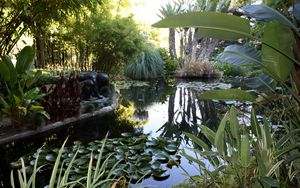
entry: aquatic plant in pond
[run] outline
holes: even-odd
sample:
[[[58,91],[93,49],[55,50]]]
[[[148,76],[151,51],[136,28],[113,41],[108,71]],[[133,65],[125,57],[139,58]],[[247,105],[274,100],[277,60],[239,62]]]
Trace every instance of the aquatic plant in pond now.
[[[258,121],[254,109],[251,113],[251,124],[248,126],[238,121],[238,111],[233,106],[224,116],[217,131],[212,130],[206,126],[200,126],[201,131],[205,136],[209,142],[189,133],[185,133],[194,143],[196,147],[187,149],[191,150],[203,158],[202,160],[189,155],[183,149],[183,155],[189,160],[197,164],[199,168],[199,176],[193,177],[194,183],[198,182],[199,187],[272,187],[287,187],[299,185],[298,167],[299,153],[296,153],[300,146],[300,143],[295,143],[294,140],[300,131],[296,129],[283,136],[282,136],[280,131],[274,131],[270,128],[270,124],[266,119],[262,122]],[[212,166],[213,170],[209,170],[207,166],[203,161],[204,159],[209,161]],[[276,141],[273,138],[277,135],[281,135],[282,137]]]
[[[131,133],[122,133],[122,138],[115,138],[104,140],[95,140],[85,145],[78,141],[75,141],[73,145],[64,148],[61,154],[61,157],[63,161],[64,170],[68,169],[68,164],[73,160],[69,178],[72,181],[80,179],[85,173],[86,175],[90,162],[91,152],[95,160],[102,156],[101,164],[106,160],[106,169],[114,169],[111,173],[114,177],[125,177],[132,182],[135,182],[151,175],[156,179],[161,180],[169,177],[169,170],[175,165],[180,164],[180,157],[177,153],[179,143],[163,137],[155,138],[149,138],[148,135],[143,134],[139,135],[134,135]],[[49,165],[53,165],[60,150],[56,149],[40,148],[36,153],[29,157],[24,157],[29,159],[25,161],[27,173],[31,174],[38,154],[39,155],[38,166],[47,164],[45,168],[41,166],[41,170],[49,169]],[[21,168],[20,160],[11,164],[15,168]],[[102,154],[98,152],[102,150]],[[76,155],[75,159],[72,158]]]

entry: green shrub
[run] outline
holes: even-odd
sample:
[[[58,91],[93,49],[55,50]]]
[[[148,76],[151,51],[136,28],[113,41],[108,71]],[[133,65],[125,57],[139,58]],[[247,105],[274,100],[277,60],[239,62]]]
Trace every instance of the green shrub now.
[[[145,43],[145,39],[142,35],[140,31],[135,23],[132,18],[122,18],[106,19],[104,20],[100,15],[99,19],[97,16],[92,22],[94,24],[98,23],[96,28],[91,28],[93,32],[91,36],[88,41],[92,47],[94,56],[93,57],[93,68],[98,71],[107,72],[111,74],[118,73],[121,68],[128,62],[130,61],[143,51]]]
[[[223,74],[223,75],[230,76],[246,76],[247,71],[246,67],[235,66],[227,63],[223,63],[218,62],[214,63],[214,68],[219,71],[224,73]]]
[[[130,78],[138,80],[146,80],[159,77],[163,75],[163,61],[159,53],[156,49],[152,48],[146,48],[145,51],[140,54],[132,63],[128,64],[125,68],[125,75]]]
[[[164,48],[159,48],[158,51],[161,56],[164,63],[164,69],[166,72],[167,73],[171,73],[175,71],[177,69],[178,61],[177,59],[171,59],[170,55],[169,57],[169,52]]]

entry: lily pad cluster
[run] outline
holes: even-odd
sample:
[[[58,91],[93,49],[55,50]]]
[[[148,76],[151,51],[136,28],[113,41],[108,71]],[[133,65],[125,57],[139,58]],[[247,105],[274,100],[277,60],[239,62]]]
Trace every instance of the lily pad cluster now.
[[[103,140],[95,140],[85,145],[79,141],[75,141],[72,146],[65,147],[62,156],[64,168],[67,169],[75,154],[77,155],[75,159],[72,163],[71,174],[70,179],[71,181],[79,179],[87,174],[88,169],[91,156],[93,154],[95,165],[98,158],[101,157],[102,162],[106,161],[106,169],[107,173],[111,173],[116,177],[125,177],[132,182],[136,182],[143,179],[151,176],[157,180],[162,180],[167,179],[170,175],[170,170],[174,165],[178,165],[180,162],[180,156],[176,154],[180,143],[164,137],[152,138],[145,134],[135,135],[131,133],[122,133],[122,137]],[[37,157],[39,154],[38,162],[38,166],[44,165],[49,168],[48,164],[52,165],[54,164],[59,151],[59,149],[40,148],[29,160],[27,157],[26,167],[27,173],[31,173]],[[10,164],[15,168],[20,168],[20,161],[18,161]],[[104,148],[101,147],[104,143]],[[100,154],[102,150],[102,155]]]

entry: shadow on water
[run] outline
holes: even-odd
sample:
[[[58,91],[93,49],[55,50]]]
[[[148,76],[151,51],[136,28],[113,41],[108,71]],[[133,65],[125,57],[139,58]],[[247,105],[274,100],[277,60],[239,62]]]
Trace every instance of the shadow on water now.
[[[183,140],[189,144],[188,138],[184,137],[182,133],[187,132],[203,137],[200,132],[198,125],[203,124],[210,126],[211,129],[216,130],[219,122],[219,116],[224,112],[226,107],[212,101],[205,101],[197,100],[202,91],[225,86],[214,82],[212,83],[190,80],[163,80],[138,85],[134,84],[128,85],[120,88],[119,108],[113,112],[102,117],[82,122],[78,125],[71,126],[67,129],[55,131],[47,134],[39,135],[34,138],[23,140],[0,146],[0,186],[9,187],[10,162],[18,160],[21,156],[35,152],[40,146],[60,147],[65,139],[69,137],[68,143],[72,144],[74,140],[79,140],[85,143],[98,139],[104,138],[107,132],[110,131],[110,137],[120,137],[121,132],[142,132],[146,134],[151,134],[152,137],[168,137],[179,141]],[[171,170],[171,175],[166,181],[158,182],[151,178],[146,179],[142,185],[144,186],[165,187],[170,187],[183,181],[186,177],[180,168],[174,167]],[[189,163],[186,159],[182,159],[181,164],[188,169],[191,174],[194,175],[198,172],[188,168]]]

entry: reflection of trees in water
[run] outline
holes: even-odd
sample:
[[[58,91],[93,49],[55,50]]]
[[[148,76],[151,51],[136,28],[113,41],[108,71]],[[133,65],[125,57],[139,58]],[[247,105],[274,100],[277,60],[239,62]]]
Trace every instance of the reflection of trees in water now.
[[[178,87],[176,91],[169,97],[168,112],[168,121],[157,131],[162,131],[161,136],[165,136],[170,137],[176,139],[181,139],[182,132],[187,132],[191,133],[195,135],[199,135],[199,129],[198,125],[203,124],[209,126],[212,130],[216,129],[218,122],[216,107],[213,101],[209,100],[202,101],[198,100],[199,92],[191,88],[183,87]]]
[[[144,121],[148,119],[148,114],[147,107],[151,106],[154,103],[167,101],[168,97],[170,93],[173,93],[173,87],[169,86],[167,82],[163,80],[159,80],[151,83],[147,86],[144,86],[130,87],[130,89],[126,89],[119,91],[121,92],[122,100],[122,104],[130,102],[133,102],[135,106],[134,118],[138,120]]]

